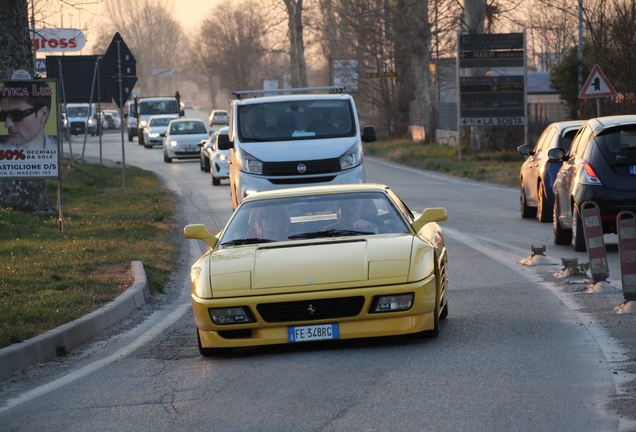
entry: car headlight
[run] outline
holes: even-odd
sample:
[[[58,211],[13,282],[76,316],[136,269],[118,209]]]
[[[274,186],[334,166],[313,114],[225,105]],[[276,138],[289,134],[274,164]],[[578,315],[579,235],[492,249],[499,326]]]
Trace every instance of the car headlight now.
[[[257,174],[262,175],[263,164],[260,160],[254,157],[248,153],[244,151],[241,152],[241,157],[242,171],[253,174]]]
[[[226,156],[225,154],[221,154],[220,156],[219,154],[219,160],[224,161],[226,160]]]
[[[88,122],[89,125],[93,125],[94,122],[93,119],[89,119]]]
[[[170,146],[170,148],[174,148],[178,146],[178,141],[174,140],[171,140],[169,144]]]
[[[414,295],[413,293],[407,293],[407,294],[379,296],[375,297],[370,310],[370,313],[392,312],[409,310],[412,307]]]
[[[233,324],[240,324],[254,322],[254,321],[247,307],[235,307],[233,308],[212,308],[208,309],[211,318],[214,324],[218,325]]]
[[[348,151],[339,158],[340,164],[342,170],[348,169],[356,166],[361,163],[361,150],[359,145],[355,143],[355,145],[351,147]]]
[[[147,121],[145,120],[141,120],[139,124],[140,124],[140,127],[145,127],[147,125]]]

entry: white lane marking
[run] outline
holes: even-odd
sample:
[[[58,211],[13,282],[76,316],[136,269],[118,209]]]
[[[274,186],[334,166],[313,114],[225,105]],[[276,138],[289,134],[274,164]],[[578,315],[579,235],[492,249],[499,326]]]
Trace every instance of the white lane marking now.
[[[17,398],[9,400],[6,406],[0,408],[0,413],[10,410],[22,404],[66,385],[86,376],[131,353],[157,336],[172,325],[186,313],[192,305],[188,303],[180,305],[165,318],[132,342],[111,355],[105,358],[90,364],[80,369],[49,383],[24,393]]]

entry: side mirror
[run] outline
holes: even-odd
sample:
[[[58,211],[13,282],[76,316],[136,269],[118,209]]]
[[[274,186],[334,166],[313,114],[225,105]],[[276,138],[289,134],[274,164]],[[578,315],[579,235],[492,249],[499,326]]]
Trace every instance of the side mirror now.
[[[433,222],[443,221],[447,220],[447,210],[444,208],[428,208],[423,211],[422,215],[412,224],[415,231],[419,231],[422,227],[428,223]]]
[[[517,147],[517,150],[521,155],[526,156],[533,154],[533,152],[531,152],[531,146],[527,144]]]
[[[375,142],[376,140],[376,131],[374,126],[370,125],[364,127],[362,136],[361,138],[363,142]]]
[[[565,155],[565,149],[558,147],[556,148],[550,149],[548,152],[548,157],[550,161],[555,162],[562,162],[568,159]]]
[[[214,248],[218,242],[218,238],[209,233],[205,225],[201,224],[193,224],[191,225],[187,225],[184,229],[184,237],[187,239],[192,239],[201,240],[205,242],[210,248]]]
[[[219,134],[217,137],[217,148],[220,150],[228,150],[232,148],[233,148],[233,143],[229,140],[229,136],[226,134]]]

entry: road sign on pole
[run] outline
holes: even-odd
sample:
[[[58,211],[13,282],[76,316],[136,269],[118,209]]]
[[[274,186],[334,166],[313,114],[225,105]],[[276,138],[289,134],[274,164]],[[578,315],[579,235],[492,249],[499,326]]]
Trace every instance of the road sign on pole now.
[[[618,95],[616,91],[598,65],[595,65],[582,88],[578,98],[591,98],[610,97]]]

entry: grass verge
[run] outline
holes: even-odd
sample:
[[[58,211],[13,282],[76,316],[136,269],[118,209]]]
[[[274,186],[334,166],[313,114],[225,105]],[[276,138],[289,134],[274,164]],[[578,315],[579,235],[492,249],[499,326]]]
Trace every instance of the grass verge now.
[[[463,148],[462,161],[458,161],[458,148],[454,147],[432,143],[415,142],[407,140],[391,140],[364,144],[365,155],[371,156],[391,161],[411,167],[440,172],[453,176],[462,177],[484,182],[514,187],[519,187],[519,170],[525,159],[516,151],[482,152],[475,154]]]
[[[173,225],[175,209],[172,193],[163,188],[159,180],[153,173],[129,166],[126,172],[126,190],[122,186],[122,169],[78,162],[63,161],[62,166],[62,200],[64,212],[65,234],[57,230],[57,216],[45,216],[0,209],[0,321],[0,348],[22,341],[80,317],[106,304],[129,287],[132,282],[131,261],[143,261],[151,292],[162,292],[173,268],[176,250]],[[47,186],[52,202],[56,202],[57,182],[48,182]]]

